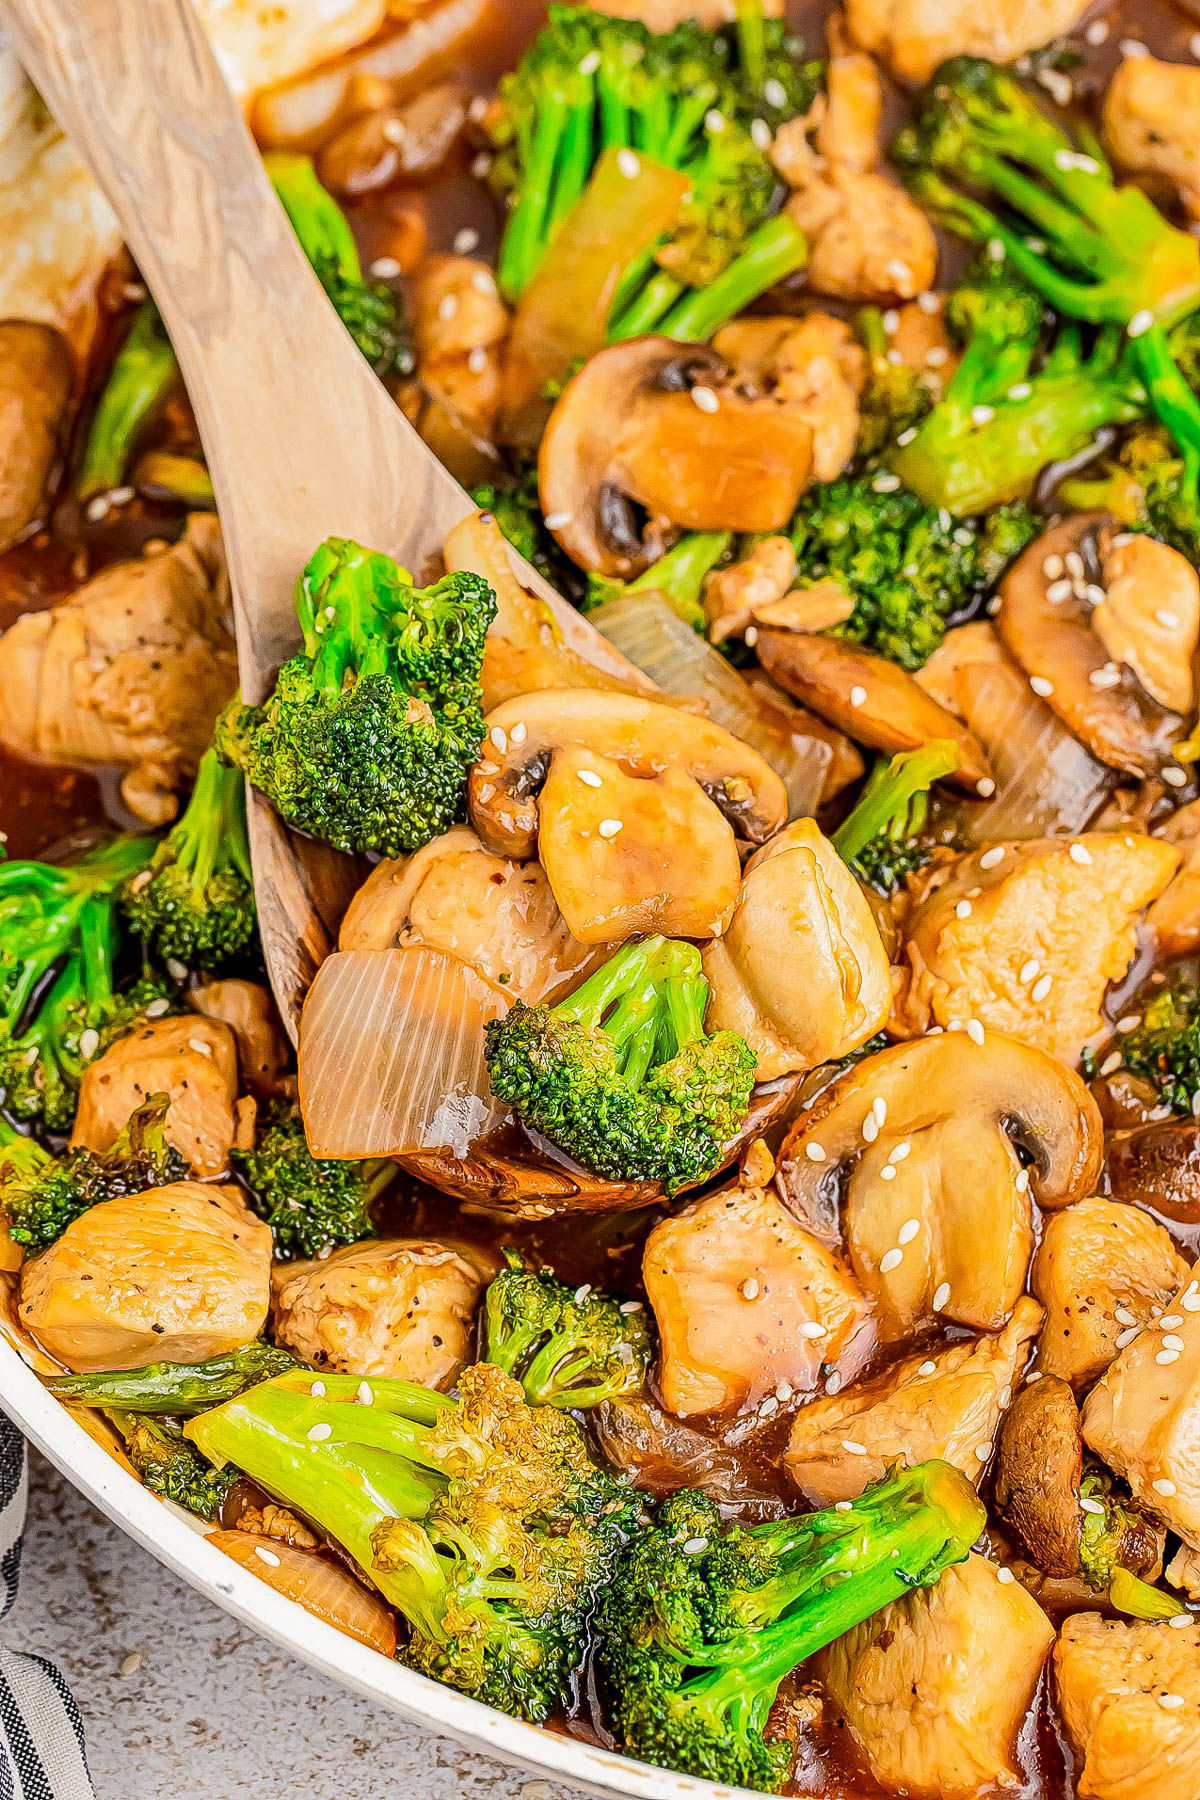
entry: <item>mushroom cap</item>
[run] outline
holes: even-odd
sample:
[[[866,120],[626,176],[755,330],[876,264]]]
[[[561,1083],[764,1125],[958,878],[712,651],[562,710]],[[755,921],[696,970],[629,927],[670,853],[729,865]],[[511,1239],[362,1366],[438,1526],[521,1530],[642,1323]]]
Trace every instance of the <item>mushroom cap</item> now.
[[[998,1440],[994,1496],[999,1515],[1017,1537],[1030,1559],[1047,1575],[1063,1578],[1079,1574],[1083,1512],[1079,1502],[1084,1448],[1079,1411],[1070,1385],[1058,1377],[1047,1375],[1019,1391],[1003,1421]]]
[[[1143,1208],[1185,1227],[1200,1226],[1200,1120],[1193,1118],[1171,1118],[1109,1133],[1107,1144],[1107,1171],[1112,1194],[1117,1198]]]
[[[1101,762],[1137,778],[1152,778],[1171,760],[1172,748],[1184,729],[1184,720],[1155,701],[1126,667],[1109,684],[1109,652],[1091,625],[1091,605],[1070,591],[1059,601],[1050,600],[1047,593],[1061,578],[1045,574],[1048,559],[1078,553],[1097,581],[1105,551],[1115,525],[1109,514],[1097,512],[1069,516],[1028,546],[1006,574],[999,587],[1000,607],[994,622],[1003,642],[1057,715]],[[1101,673],[1099,686],[1091,678]]]
[[[787,815],[787,793],[782,781],[759,754],[716,723],[642,696],[589,689],[549,689],[509,699],[489,715],[486,743],[468,781],[468,805],[472,823],[488,850],[520,860],[536,855],[540,790],[556,749],[586,749],[611,759],[633,776],[653,777],[674,766],[688,773],[703,789],[740,837],[761,844],[783,826]]]
[[[841,1169],[861,1156],[868,1143],[862,1128],[882,1104],[890,1133],[919,1131],[951,1118],[970,1116],[986,1120],[1031,1156],[1030,1187],[1039,1205],[1055,1208],[1093,1192],[1103,1159],[1103,1127],[1095,1101],[1079,1077],[1046,1053],[997,1032],[987,1032],[982,1044],[956,1030],[889,1047],[853,1066],[828,1087],[792,1128],[781,1152],[778,1181],[782,1197],[795,1213],[821,1235],[836,1236]]]
[[[919,686],[913,677],[894,663],[847,639],[760,627],[756,647],[760,662],[769,675],[790,693],[856,741],[889,753],[916,749],[936,738],[952,738],[959,750],[959,767],[946,781],[974,795],[981,781],[989,778],[989,766],[983,750],[973,733]]]

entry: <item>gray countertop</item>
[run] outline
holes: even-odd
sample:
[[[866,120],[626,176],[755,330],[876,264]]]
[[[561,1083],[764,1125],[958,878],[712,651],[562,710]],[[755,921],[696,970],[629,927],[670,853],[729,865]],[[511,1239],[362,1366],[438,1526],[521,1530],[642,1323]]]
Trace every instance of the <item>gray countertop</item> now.
[[[60,1665],[75,1694],[85,1720],[91,1768],[99,1800],[391,1800],[572,1800],[572,1791],[519,1773],[406,1723],[376,1705],[336,1686],[204,1600],[94,1510],[51,1466],[35,1456],[20,1598],[3,1631],[9,1647],[43,1654]]]

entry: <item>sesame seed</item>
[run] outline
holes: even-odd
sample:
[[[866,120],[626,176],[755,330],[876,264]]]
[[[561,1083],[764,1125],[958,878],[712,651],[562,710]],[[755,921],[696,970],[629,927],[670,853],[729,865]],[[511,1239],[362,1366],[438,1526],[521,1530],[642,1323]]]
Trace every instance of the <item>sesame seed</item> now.
[[[502,727],[496,726],[489,731],[489,738],[494,747],[503,754],[507,752],[508,744],[507,735]]]
[[[868,1453],[866,1446],[854,1440],[841,1440],[841,1446],[847,1454],[864,1456]]]
[[[1030,1180],[1029,1169],[1024,1167],[1019,1170],[1014,1183],[1016,1191],[1023,1193],[1028,1189]]]
[[[1055,580],[1062,576],[1064,567],[1063,558],[1057,554],[1051,554],[1044,558],[1042,565],[1042,571],[1047,580]]]
[[[628,1300],[621,1303],[619,1310],[622,1315],[629,1315],[643,1311],[643,1303],[636,1300]]]
[[[889,493],[897,491],[901,485],[900,477],[892,473],[884,472],[876,476],[872,483],[873,490],[879,493]]]
[[[805,1148],[806,1158],[816,1163],[824,1163],[827,1159],[827,1154],[825,1150],[819,1143],[809,1142]]]
[[[1187,774],[1183,769],[1173,766],[1168,766],[1163,768],[1161,772],[1163,781],[1172,787],[1181,787],[1186,784]]]
[[[475,375],[483,374],[488,365],[488,351],[483,346],[477,346],[468,352],[467,363],[469,372]]]
[[[970,901],[963,899],[956,904],[955,911],[956,917],[960,919],[966,919],[970,917],[973,909]]]
[[[1179,1352],[1174,1350],[1166,1349],[1157,1353],[1155,1357],[1156,1364],[1162,1366],[1168,1366],[1173,1364],[1179,1359]]]
[[[1163,1345],[1165,1349],[1182,1352],[1185,1347],[1184,1340],[1175,1333],[1167,1332],[1163,1338]]]
[[[874,1114],[869,1114],[863,1121],[861,1128],[861,1134],[865,1142],[872,1143],[877,1139],[880,1127]]]
[[[918,435],[916,427],[909,427],[898,435],[896,442],[901,446],[906,446],[914,441]]]
[[[888,1157],[889,1164],[898,1164],[909,1156],[911,1149],[911,1144],[909,1140],[904,1140],[893,1148]]]
[[[373,1392],[369,1383],[364,1379],[359,1384],[356,1391],[357,1402],[365,1406],[373,1406]]]
[[[1006,248],[1002,240],[998,238],[991,238],[986,245],[986,255],[990,261],[998,263],[1004,261],[1006,254]]]
[[[621,175],[627,179],[633,180],[639,176],[641,171],[640,159],[630,150],[625,148],[618,151],[616,160],[618,169]]]
[[[856,685],[851,688],[849,696],[850,704],[856,708],[860,707],[866,702],[867,694],[866,688],[860,685]]]
[[[997,1570],[997,1580],[1002,1584],[1007,1585],[1013,1583],[1015,1579],[1014,1575],[1011,1569],[1006,1566],[1000,1566]]]
[[[1031,1000],[1035,1003],[1041,1003],[1049,994],[1052,987],[1052,977],[1048,973],[1039,979],[1031,990]]]
[[[989,870],[999,865],[1005,855],[1005,846],[996,846],[983,853],[980,859],[980,868]]]
[[[705,125],[708,132],[716,134],[722,132],[726,127],[726,118],[718,109],[712,108],[705,114]]]
[[[1036,79],[1049,93],[1057,105],[1064,106],[1070,104],[1074,92],[1072,83],[1069,77],[1052,68],[1046,67],[1037,71]]]
[[[1154,616],[1157,623],[1165,629],[1172,630],[1178,628],[1180,622],[1178,614],[1166,608],[1161,608],[1156,611]]]
[[[124,1657],[120,1665],[120,1674],[127,1677],[135,1674],[144,1662],[144,1654],[138,1650],[130,1653]]]
[[[464,227],[455,235],[452,246],[455,253],[464,256],[468,255],[477,248],[480,240],[480,233],[472,227]]]
[[[160,997],[151,1002],[145,1009],[146,1017],[151,1018],[158,1018],[166,1014],[169,1009],[170,1002],[164,997]]]
[[[1177,1329],[1183,1325],[1184,1321],[1181,1315],[1177,1314],[1172,1314],[1163,1316],[1159,1322],[1160,1327],[1166,1330],[1173,1330]],[[1178,1347],[1182,1348],[1182,1343]]]
[[[1153,1491],[1160,1496],[1169,1498],[1176,1496],[1177,1490],[1175,1482],[1168,1478],[1160,1478],[1151,1483]]]
[[[1048,698],[1054,693],[1053,683],[1045,677],[1035,675],[1030,678],[1029,684],[1032,691],[1039,697]]]
[[[926,1360],[919,1365],[917,1372],[919,1375],[926,1376],[933,1375],[936,1371],[937,1366],[934,1360]]]
[[[400,263],[394,257],[386,256],[381,256],[371,263],[369,272],[373,280],[384,281],[393,279],[401,273]]]
[[[847,1512],[852,1510],[852,1502],[845,1500],[835,1502],[835,1510],[841,1512]]]
[[[315,1397],[322,1398],[326,1395],[326,1387],[323,1381],[318,1379],[313,1381],[310,1390],[310,1394]]]
[[[683,1553],[689,1555],[701,1554],[708,1546],[708,1537],[701,1536],[685,1540],[682,1546]]]
[[[1020,382],[1013,385],[1007,392],[1007,399],[1015,401],[1022,400],[1029,397],[1033,391],[1030,383],[1026,382]]]
[[[903,1223],[897,1235],[899,1244],[905,1246],[914,1240],[918,1235],[921,1228],[920,1221],[914,1217]]]
[[[935,1311],[940,1311],[947,1303],[950,1297],[950,1285],[949,1281],[943,1281],[934,1292],[932,1303]]]
[[[811,1340],[821,1339],[829,1335],[829,1329],[818,1321],[808,1321],[800,1326],[800,1337]]]
[[[486,179],[492,168],[492,157],[487,152],[482,152],[473,159],[470,168],[470,172],[478,180]]]
[[[1069,846],[1068,853],[1071,860],[1082,866],[1090,866],[1093,862],[1093,858],[1090,852],[1084,844],[1075,841]]]
[[[278,1555],[262,1546],[256,1546],[254,1552],[256,1557],[269,1567],[280,1567],[280,1559]]]
[[[1146,57],[1150,54],[1148,48],[1144,42],[1136,39],[1126,38],[1119,41],[1119,48],[1123,56],[1130,58]]]
[[[751,141],[760,152],[767,152],[770,148],[773,136],[770,126],[766,120],[756,117],[751,123],[750,130]]]
[[[598,49],[593,49],[582,58],[578,66],[578,72],[586,76],[594,73],[599,69],[602,59]]]
[[[1200,1312],[1200,1294],[1189,1289],[1182,1297],[1180,1303],[1185,1311],[1192,1314]]]
[[[692,400],[698,409],[707,414],[714,414],[718,412],[720,403],[717,395],[710,387],[700,384],[690,390]]]
[[[825,1392],[829,1395],[836,1395],[841,1389],[843,1385],[843,1377],[840,1371],[835,1369],[827,1379]]]
[[[452,320],[458,312],[460,303],[457,294],[449,293],[443,297],[437,309],[438,320],[447,321]]]
[[[1105,42],[1109,34],[1110,26],[1106,20],[1096,20],[1088,26],[1084,34],[1086,41],[1090,47],[1099,47]]]
[[[313,1443],[325,1441],[332,1436],[332,1426],[324,1422],[319,1422],[311,1427],[306,1434],[309,1441]]]
[[[1018,978],[1022,985],[1026,985],[1036,977],[1040,968],[1040,961],[1035,958],[1030,958],[1021,967]]]
[[[1114,1317],[1117,1322],[1125,1326],[1136,1325],[1138,1322],[1135,1315],[1126,1307],[1119,1305],[1114,1309]]]
[[[82,1057],[86,1059],[91,1059],[99,1048],[100,1040],[100,1033],[94,1028],[89,1027],[82,1032],[79,1041],[79,1050]]]
[[[880,1178],[885,1181],[890,1181],[895,1179],[896,1175],[896,1171],[895,1167],[889,1164],[884,1166],[880,1171]]]
[[[971,417],[973,423],[981,426],[991,422],[995,416],[994,408],[983,403],[972,408]]]
[[[568,511],[558,511],[545,515],[544,521],[548,529],[556,531],[566,528],[573,523],[573,514]]]
[[[1058,605],[1070,597],[1072,590],[1071,582],[1064,578],[1055,581],[1048,586],[1046,592],[1046,598],[1052,604]]]
[[[886,1122],[887,1112],[887,1102],[882,1096],[876,1096],[872,1101],[872,1111],[880,1126]]]
[[[110,503],[106,495],[100,495],[89,502],[85,510],[86,519],[90,522],[97,523],[106,518],[110,510]]]
[[[759,1284],[756,1278],[748,1277],[741,1283],[739,1291],[744,1299],[751,1301],[757,1298],[759,1293]]]
[[[903,1261],[903,1251],[899,1248],[893,1248],[884,1254],[879,1264],[880,1272],[886,1275],[900,1266]]]
[[[787,103],[787,92],[782,82],[775,78],[770,78],[763,84],[763,95],[768,104],[774,109],[782,109]]]
[[[897,309],[889,308],[882,314],[882,321],[885,332],[889,335],[894,335],[899,328],[900,322],[900,315]]]
[[[1167,1622],[1171,1627],[1180,1628],[1193,1624],[1193,1615],[1185,1608],[1171,1616]]]
[[[936,345],[927,351],[924,360],[927,367],[935,369],[943,367],[949,360],[950,351],[944,346]]]
[[[509,735],[510,743],[517,744],[524,742],[527,736],[527,728],[524,722],[518,721],[510,728]]]
[[[1180,1694],[1168,1692],[1157,1696],[1159,1705],[1165,1710],[1172,1711],[1182,1708],[1184,1704],[1184,1698]]]
[[[1079,1502],[1081,1510],[1090,1514],[1102,1516],[1104,1512],[1104,1507],[1100,1502],[1081,1496]]]
[[[1200,60],[1200,32],[1192,35],[1189,41],[1189,50],[1193,58]]]
[[[600,788],[602,784],[602,778],[595,772],[588,769],[581,769],[577,771],[578,779],[585,785],[594,789]]]
[[[1154,324],[1154,314],[1148,309],[1142,309],[1135,313],[1128,323],[1127,330],[1128,337],[1135,338],[1145,334]]]
[[[974,1450],[974,1454],[977,1460],[981,1462],[986,1462],[992,1454],[993,1447],[992,1442],[988,1441],[977,1445]]]
[[[1141,1021],[1138,1014],[1128,1014],[1118,1019],[1114,1028],[1117,1033],[1126,1034],[1137,1028]]]
[[[623,829],[623,822],[615,819],[606,819],[599,822],[597,829],[601,838],[612,839]]]
[[[985,1037],[984,1027],[978,1019],[972,1019],[967,1022],[966,1028],[967,1034],[971,1040],[979,1046],[983,1045]]]
[[[996,782],[991,778],[985,776],[977,782],[977,792],[980,797],[989,798],[996,793]]]

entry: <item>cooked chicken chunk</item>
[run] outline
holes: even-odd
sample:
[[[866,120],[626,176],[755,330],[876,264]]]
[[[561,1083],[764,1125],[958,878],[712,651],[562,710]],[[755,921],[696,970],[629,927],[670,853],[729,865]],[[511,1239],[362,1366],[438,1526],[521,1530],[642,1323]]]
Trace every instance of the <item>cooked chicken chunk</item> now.
[[[229,1026],[235,1037],[238,1066],[243,1083],[259,1098],[275,1097],[287,1090],[288,1080],[284,1073],[290,1058],[290,1047],[284,1035],[271,994],[264,985],[235,977],[205,981],[187,991],[187,1003],[201,1016]]]
[[[1194,1548],[1200,1548],[1200,1281],[1199,1263],[1163,1314],[1122,1349],[1087,1398],[1083,1411],[1084,1436],[1090,1447],[1127,1481],[1136,1499],[1160,1517]]]
[[[165,1093],[170,1099],[164,1135],[199,1176],[211,1176],[226,1169],[230,1146],[239,1141],[235,1037],[229,1026],[214,1020],[189,1016],[151,1021],[119,1039],[85,1071],[81,1085],[79,1106],[71,1142],[98,1151],[109,1150],[131,1116],[152,1094]]]
[[[902,1035],[919,1035],[932,1025],[975,1020],[1042,1048],[1072,1066],[1102,1028],[1100,1008],[1107,985],[1123,976],[1134,953],[1137,914],[1165,889],[1179,861],[1176,848],[1141,834],[1092,832],[1070,841],[1051,838],[998,846],[930,869],[908,912],[894,1020]]]
[[[889,964],[870,906],[840,857],[810,818],[793,822],[753,856],[747,866],[736,910],[723,936],[706,945],[702,960],[712,990],[706,1020],[709,1029],[731,1029],[745,1037],[758,1056],[758,1081],[842,1057],[871,1037],[886,1020],[890,1001]]]
[[[787,592],[796,574],[797,560],[790,539],[784,536],[770,536],[757,545],[744,559],[710,575],[706,581],[704,603],[708,619],[708,635],[713,643],[720,643],[732,635],[741,635],[754,621],[758,608],[776,606]]]
[[[836,1640],[822,1656],[821,1675],[856,1745],[866,1757],[877,1780],[907,1795],[969,1795],[1024,1785],[1017,1740],[1055,1634],[1050,1620],[1024,1588],[989,1560],[975,1554],[947,1570],[932,1588],[915,1590]]]
[[[1089,1198],[1047,1219],[1033,1265],[1031,1287],[1047,1312],[1038,1347],[1038,1368],[1085,1389],[1109,1368],[1124,1332],[1150,1323],[1153,1308],[1161,1312],[1188,1278],[1188,1264],[1176,1250],[1168,1233],[1137,1207],[1101,1198]]]
[[[786,208],[810,238],[811,254],[806,280],[813,291],[845,299],[910,298],[932,287],[937,271],[937,242],[928,219],[889,174],[879,172],[882,93],[879,77],[869,55],[835,53],[828,65],[827,88],[804,117],[790,120],[780,128],[771,151],[775,166],[794,192]]]
[[[1168,957],[1194,955],[1200,948],[1200,801],[1193,801],[1174,812],[1162,827],[1161,836],[1179,847],[1181,859],[1176,873],[1168,887],[1149,909],[1145,923],[1158,948]]]
[[[1114,74],[1105,97],[1103,123],[1105,136],[1114,161],[1135,175],[1160,177],[1175,186],[1192,216],[1200,217],[1200,66],[1184,63],[1167,63],[1149,55],[1125,56]]]
[[[50,326],[11,319],[0,322],[0,551],[7,550],[42,513],[50,478],[58,452],[74,374],[71,356],[60,333]]]
[[[160,1361],[192,1363],[239,1348],[259,1336],[267,1316],[271,1261],[271,1230],[252,1215],[233,1188],[187,1181],[98,1204],[74,1221],[52,1246],[26,1264],[21,1279],[18,1312],[21,1324],[58,1360],[75,1371],[141,1367]]]
[[[469,257],[444,255],[425,259],[414,282],[412,307],[414,339],[421,382],[434,401],[484,439],[491,435],[501,400],[503,343],[508,331],[508,312],[498,293],[491,265]]]
[[[900,80],[916,84],[926,81],[943,60],[963,53],[997,62],[1010,62],[1068,32],[1087,9],[1089,0],[997,0],[985,7],[976,0],[848,0],[846,15],[850,36],[861,48],[882,57]]]
[[[1184,715],[1192,711],[1195,700],[1194,660],[1200,631],[1200,576],[1180,552],[1143,534],[1116,537],[1104,559],[1105,598],[1093,608],[1091,623],[1113,662],[1128,664],[1143,687],[1161,705]]]
[[[822,312],[812,312],[800,321],[786,317],[735,321],[716,335],[713,347],[735,368],[737,385],[752,398],[767,396],[809,425],[812,436],[812,479],[819,482],[831,481],[844,470],[853,453],[858,427],[858,400],[867,374],[865,353],[844,321]]]
[[[339,946],[342,950],[370,950],[421,944],[456,955],[530,1004],[557,999],[588,964],[593,953],[571,937],[539,862],[516,862],[487,851],[471,828],[459,825],[408,857],[379,863],[352,901],[341,926]]]
[[[1180,1627],[1106,1620],[1091,1612],[1076,1613],[1064,1622],[1053,1658],[1061,1713],[1077,1759],[1077,1793],[1082,1800],[1193,1800],[1200,1791],[1200,1624],[1193,1622]]]
[[[843,1379],[851,1379],[866,1360],[874,1340],[867,1303],[851,1277],[817,1239],[800,1227],[767,1187],[740,1187],[709,1195],[660,1223],[649,1235],[643,1257],[644,1285],[662,1340],[659,1386],[669,1411],[682,1416],[754,1405],[785,1382],[794,1390],[812,1391],[822,1365],[836,1366]]]
[[[352,1244],[323,1259],[279,1265],[273,1283],[273,1335],[278,1342],[310,1365],[369,1376],[396,1377],[432,1387],[447,1386],[467,1358],[479,1294],[491,1271],[484,1260],[435,1240],[397,1239]]]
[[[20,755],[56,763],[117,765],[123,768],[122,795],[130,809],[149,823],[164,823],[177,810],[173,790],[194,771],[219,711],[237,687],[236,656],[230,629],[228,584],[219,527],[211,515],[193,515],[182,542],[160,555],[111,565],[62,605],[21,616],[0,639],[0,742]]]
[[[931,1457],[950,1461],[977,1484],[990,1460],[996,1432],[1042,1320],[1041,1308],[1028,1297],[1019,1300],[1009,1324],[998,1334],[955,1344],[927,1358],[918,1353],[890,1367],[883,1377],[809,1403],[796,1417],[784,1460],[789,1474],[805,1498],[817,1506],[855,1497],[899,1460],[911,1467]]]

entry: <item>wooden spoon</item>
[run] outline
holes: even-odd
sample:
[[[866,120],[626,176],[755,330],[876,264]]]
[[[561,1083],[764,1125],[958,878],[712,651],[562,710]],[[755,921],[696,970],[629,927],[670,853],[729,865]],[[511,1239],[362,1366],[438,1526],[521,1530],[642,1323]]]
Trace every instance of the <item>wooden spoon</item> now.
[[[332,309],[276,200],[247,127],[187,0],[2,0],[0,15],[36,88],[92,169],[166,323],[198,422],[223,527],[233,592],[242,693],[252,704],[267,696],[278,668],[301,641],[291,601],[297,574],[326,535],[346,535],[388,553],[420,577],[430,570],[452,525],[472,509],[472,502],[419,438],[365,362]],[[318,965],[334,946],[341,917],[364,872],[358,861],[288,831],[261,797],[251,792],[250,837],[265,959],[282,1017],[295,1040],[302,1001]],[[644,685],[644,678],[523,563],[520,573],[554,605],[565,636],[592,662]]]

